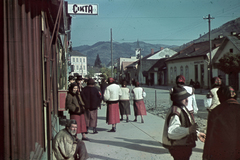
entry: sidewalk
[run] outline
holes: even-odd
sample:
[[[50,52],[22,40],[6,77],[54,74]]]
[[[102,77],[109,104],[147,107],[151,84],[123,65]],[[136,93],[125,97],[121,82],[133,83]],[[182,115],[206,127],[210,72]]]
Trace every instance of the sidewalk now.
[[[169,153],[167,149],[163,148],[161,144],[163,126],[164,124],[164,120],[157,116],[147,113],[147,116],[144,116],[144,123],[140,123],[142,118],[138,117],[138,122],[131,122],[134,118],[133,113],[133,109],[131,105],[131,111],[130,120],[127,124],[124,115],[124,120],[117,124],[117,132],[113,133],[107,131],[111,129],[111,125],[107,125],[105,120],[106,110],[106,106],[102,106],[102,110],[98,110],[98,134],[92,134],[91,128],[87,137],[92,141],[84,141],[86,145],[89,156],[89,160],[169,160],[173,159]],[[197,146],[193,150],[191,160],[201,160],[203,149],[203,143],[197,140]],[[81,136],[79,133],[79,139]]]

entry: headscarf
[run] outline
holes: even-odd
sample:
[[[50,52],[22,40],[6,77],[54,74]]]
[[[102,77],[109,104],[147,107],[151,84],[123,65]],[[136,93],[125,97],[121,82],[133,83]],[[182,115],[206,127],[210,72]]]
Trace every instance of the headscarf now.
[[[234,89],[230,86],[223,86],[219,88],[217,92],[219,99],[221,103],[227,100],[232,98],[237,99],[237,95]]]
[[[215,87],[221,86],[222,82],[220,78],[218,77],[213,77],[212,80],[212,86]]]
[[[111,77],[109,77],[108,80],[108,84],[110,84],[114,83],[114,79]]]
[[[185,84],[185,77],[182,75],[178,75],[176,78],[176,84]]]

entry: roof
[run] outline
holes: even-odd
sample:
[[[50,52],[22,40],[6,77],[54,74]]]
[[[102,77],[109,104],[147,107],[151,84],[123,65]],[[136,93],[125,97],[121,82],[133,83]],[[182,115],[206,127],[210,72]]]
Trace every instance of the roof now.
[[[72,56],[82,56],[86,57],[87,56],[83,54],[76,50],[74,50],[68,53]]]
[[[212,63],[214,63],[218,60],[222,53],[222,52],[226,46],[229,41],[239,50],[240,53],[240,36],[226,36],[226,38],[224,38],[224,40],[222,44],[219,49],[215,55],[212,60]]]
[[[166,48],[164,49],[163,49],[159,51],[155,52],[157,53],[153,55],[148,58],[149,59],[159,59],[167,57],[166,56],[170,57],[175,54],[177,53],[177,52],[171,49],[167,48]]]
[[[162,70],[165,66],[166,68],[165,60],[168,58],[161,58],[163,59],[159,59],[148,71],[152,71],[155,69],[153,68],[158,68],[158,70]]]
[[[235,46],[240,52],[240,36],[227,36],[227,38],[234,44],[232,45],[236,45]]]
[[[189,58],[196,57],[205,56],[208,52],[209,54],[209,41],[203,41],[205,42],[194,43],[189,46],[185,48],[181,51],[169,58],[165,61],[169,61],[173,60]],[[220,46],[222,43],[224,39],[225,38],[218,38],[220,39],[216,39],[212,40],[212,50]]]
[[[122,64],[122,68],[123,70],[128,66],[134,63],[135,62],[124,62],[123,60]]]

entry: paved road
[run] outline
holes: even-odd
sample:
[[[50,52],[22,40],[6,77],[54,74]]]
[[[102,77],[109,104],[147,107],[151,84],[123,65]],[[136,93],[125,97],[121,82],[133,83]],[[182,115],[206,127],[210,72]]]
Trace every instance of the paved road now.
[[[85,142],[90,157],[89,160],[167,160],[172,159],[167,149],[163,148],[161,144],[163,124],[164,124],[164,119],[158,116],[148,113],[147,112],[147,116],[144,116],[144,123],[140,123],[140,117],[138,117],[138,122],[133,122],[134,117],[133,114],[133,108],[131,104],[131,111],[130,122],[121,121],[121,123],[117,124],[117,132],[113,133],[106,132],[112,127],[105,123],[106,106],[102,106],[102,110],[98,110],[98,126],[99,134],[91,134],[92,130],[87,136],[92,140],[89,142]],[[198,140],[196,148],[194,148],[192,153],[191,160],[201,160],[203,149],[203,143]],[[158,89],[157,93],[161,104],[165,103],[169,103],[169,99],[168,90]],[[153,98],[155,93],[154,89],[144,88],[148,95],[147,96],[146,101],[154,102]],[[78,135],[80,139],[82,135]]]

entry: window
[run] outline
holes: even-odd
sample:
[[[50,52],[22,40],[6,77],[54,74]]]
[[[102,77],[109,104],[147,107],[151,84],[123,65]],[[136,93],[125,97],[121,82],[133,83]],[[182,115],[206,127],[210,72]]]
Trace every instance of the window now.
[[[180,75],[183,75],[183,66],[181,66],[180,69]]]
[[[83,58],[83,62],[85,62],[85,58]]]
[[[83,70],[85,70],[85,64],[83,67]]]
[[[170,79],[173,83],[173,68],[171,66],[170,71]]]
[[[76,62],[78,62],[78,58],[76,58]]]
[[[82,58],[80,58],[80,62],[82,62]]]
[[[71,59],[74,61],[72,62],[75,62],[75,58]]]
[[[82,66],[80,66],[80,70],[82,70]]]
[[[79,70],[79,66],[77,64],[77,70]]]
[[[185,78],[188,83],[189,80],[189,70],[188,66],[185,66]]]
[[[229,53],[233,53],[233,49],[228,50],[231,52]]]
[[[175,65],[174,70],[174,77],[177,77],[177,67]]]

